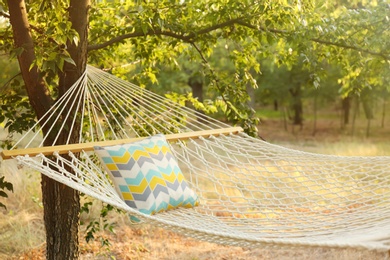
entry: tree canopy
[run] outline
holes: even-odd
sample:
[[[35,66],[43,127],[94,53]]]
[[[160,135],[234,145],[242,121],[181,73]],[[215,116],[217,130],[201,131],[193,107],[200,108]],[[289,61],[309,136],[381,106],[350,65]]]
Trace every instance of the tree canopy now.
[[[157,76],[160,70],[168,66],[174,69],[184,70],[185,64],[199,64],[201,76],[205,78],[210,90],[219,94],[226,104],[225,111],[231,121],[241,124],[247,128],[256,123],[252,118],[245,89],[249,85],[256,87],[255,74],[261,73],[260,60],[271,59],[274,64],[291,67],[299,63],[309,69],[313,86],[320,87],[324,63],[336,63],[342,70],[342,76],[339,80],[342,84],[341,92],[345,95],[352,91],[359,91],[365,87],[383,86],[389,76],[389,19],[388,15],[389,7],[386,1],[370,1],[366,3],[357,1],[346,1],[342,3],[338,1],[228,1],[97,1],[92,3],[90,10],[88,45],[88,61],[93,64],[123,75],[128,74],[130,79],[142,85],[158,82]],[[78,43],[79,39],[68,17],[68,1],[44,1],[40,3],[27,3],[28,14],[35,52],[35,58],[28,67],[37,65],[47,85],[55,85],[56,75],[62,71],[65,63],[73,63],[66,47],[69,42]],[[14,48],[11,29],[7,21],[9,16],[5,2],[1,6],[1,14],[5,21],[1,31],[3,51],[9,53],[14,57],[21,53],[24,47]],[[233,74],[222,70],[210,60],[218,46],[225,46],[225,53],[220,57],[226,57],[231,61]],[[55,96],[56,92],[54,87],[51,95]]]

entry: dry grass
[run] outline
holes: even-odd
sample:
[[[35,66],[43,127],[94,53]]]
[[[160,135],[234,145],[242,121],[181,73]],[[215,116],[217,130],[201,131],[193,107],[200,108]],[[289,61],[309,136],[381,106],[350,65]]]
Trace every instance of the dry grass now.
[[[44,241],[44,230],[42,218],[42,208],[40,203],[39,176],[26,173],[23,169],[19,169],[14,161],[2,161],[2,172],[6,177],[6,179],[12,182],[14,189],[14,193],[8,193],[9,199],[1,199],[3,203],[7,206],[7,210],[0,209],[1,220],[0,223],[0,258],[3,259],[5,255],[14,254],[19,254],[29,248],[33,248],[41,245]]]
[[[280,250],[248,249],[237,247],[231,247],[197,241],[168,231],[146,225],[131,225],[126,215],[112,212],[109,219],[116,224],[115,233],[103,232],[98,233],[94,241],[87,244],[83,238],[85,226],[81,226],[80,237],[80,259],[181,259],[185,260],[206,259],[326,259],[388,259],[389,254],[347,249],[297,249],[281,251]],[[14,193],[9,193],[9,199],[0,199],[0,201],[7,205],[7,210],[0,209],[0,259],[10,260],[23,259],[44,259],[45,237],[42,216],[40,185],[40,176],[18,168],[16,164],[11,161],[3,161],[0,175],[4,174],[14,185]],[[261,133],[268,141],[276,142],[306,151],[345,155],[390,155],[390,145],[376,140],[351,138],[341,142],[339,136],[329,134],[319,133],[313,137],[309,130],[290,132],[274,131],[280,122],[269,122],[261,127]],[[98,215],[99,209],[98,202],[89,215],[82,214],[81,219],[85,222]],[[111,248],[101,247],[100,239],[108,239],[111,243]]]

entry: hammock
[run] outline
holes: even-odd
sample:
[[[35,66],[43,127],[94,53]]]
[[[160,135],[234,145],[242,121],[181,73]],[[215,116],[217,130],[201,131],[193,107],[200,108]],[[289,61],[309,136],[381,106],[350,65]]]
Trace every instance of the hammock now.
[[[86,71],[66,94],[62,96],[44,117],[46,123],[39,122],[17,142],[13,149],[1,151],[3,159],[14,158],[19,162],[81,192],[125,211],[138,220],[171,230],[200,240],[235,246],[265,248],[310,247],[349,248],[383,251],[390,250],[390,156],[368,157],[348,157],[316,154],[299,151],[271,144],[247,135],[238,127],[232,127],[187,107],[174,102],[92,67],[88,66]],[[192,208],[180,208],[151,215],[143,213],[127,205],[118,193],[95,154],[93,146],[122,144],[160,133],[164,134],[189,186],[198,195],[199,205]],[[80,131],[79,140],[73,145],[70,137],[66,139],[66,145],[55,146],[63,131]],[[49,137],[53,146],[42,147]],[[42,127],[46,128],[47,135],[41,137]]]

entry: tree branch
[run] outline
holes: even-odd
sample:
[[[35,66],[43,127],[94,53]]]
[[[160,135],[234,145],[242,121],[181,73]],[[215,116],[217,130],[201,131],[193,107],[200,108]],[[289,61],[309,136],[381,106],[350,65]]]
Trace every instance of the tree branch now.
[[[16,78],[19,76],[20,76],[23,74],[20,72],[18,73],[9,79],[8,78],[7,82],[5,82],[3,86],[0,86],[0,93],[5,92],[8,86],[10,86],[11,82]]]
[[[113,44],[121,42],[127,39],[138,37],[147,36],[166,36],[177,39],[184,41],[182,42],[192,43],[196,37],[201,35],[206,34],[212,31],[219,29],[236,24],[244,17],[240,17],[238,18],[232,19],[219,24],[214,25],[200,30],[199,31],[190,33],[187,35],[180,34],[170,31],[159,30],[159,29],[155,30],[151,29],[146,32],[137,32],[121,35],[113,38],[103,43],[97,44],[92,45],[88,46],[88,51],[96,50],[104,48],[109,46]]]
[[[219,29],[234,25],[239,25],[255,30],[263,32],[269,32],[281,35],[291,34],[292,32],[284,30],[253,25],[246,22],[244,17],[239,17],[205,28],[198,30],[200,31],[189,33],[188,35],[180,34],[171,31],[155,30],[151,29],[146,32],[137,32],[121,35],[113,38],[103,43],[88,46],[88,51],[96,50],[104,48],[109,46],[113,44],[121,42],[127,39],[145,36],[166,36],[187,42],[192,44],[197,37],[201,35],[206,34]],[[317,38],[310,38],[309,40],[320,44],[339,47],[341,48],[354,50],[376,56],[379,56],[386,60],[390,59],[390,56],[386,53],[380,52],[376,52],[355,46],[341,43],[328,41]]]
[[[44,30],[37,27],[31,24],[29,24],[29,28],[30,28],[37,32],[41,35],[44,35],[45,34]],[[10,15],[2,11],[0,11],[0,16],[4,17],[5,18],[10,19]],[[59,44],[52,38],[48,38],[49,41],[57,45],[61,45]]]
[[[318,38],[311,38],[308,40],[321,44],[339,47],[341,48],[354,50],[376,56],[380,56],[386,60],[390,59],[389,55],[385,53],[380,52],[376,52],[361,48],[356,46],[344,44],[341,43],[322,40]],[[256,29],[260,31],[266,32],[270,32],[278,34],[289,34],[292,33],[284,30],[280,30],[271,28],[257,27],[251,24],[246,23],[242,21],[238,21],[237,23],[241,25],[252,29]]]
[[[2,11],[0,11],[0,16],[4,17],[5,18],[10,19],[10,18],[9,14],[6,13]]]
[[[212,31],[237,24],[244,18],[242,17],[237,17],[239,18],[232,19],[219,24],[214,25],[200,30],[198,32],[189,34],[187,37],[188,39],[192,39],[200,35],[206,34]]]
[[[258,30],[264,32],[270,32],[278,34],[286,34],[290,33],[288,31],[272,28],[268,28],[260,26],[256,26],[251,24],[249,24],[243,21],[237,21],[237,24],[239,24],[243,26],[251,29]]]
[[[88,51],[91,51],[101,49],[107,47],[116,43],[119,43],[127,39],[145,36],[153,36],[151,35],[158,36],[163,35],[182,40],[186,42],[189,42],[185,36],[169,31],[154,30],[150,30],[146,32],[137,32],[121,35],[113,38],[103,43],[91,45],[88,46]]]
[[[390,60],[390,56],[388,54],[380,52],[376,52],[361,48],[356,46],[343,44],[341,43],[327,41],[316,38],[312,38],[311,41],[326,45],[334,46],[346,49],[349,49],[365,53],[376,56],[379,56],[386,60]]]

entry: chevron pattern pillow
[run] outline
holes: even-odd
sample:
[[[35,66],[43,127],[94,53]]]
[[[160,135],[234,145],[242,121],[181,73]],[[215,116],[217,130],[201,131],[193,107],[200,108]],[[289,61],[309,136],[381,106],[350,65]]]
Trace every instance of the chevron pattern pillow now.
[[[126,204],[146,214],[153,214],[158,212],[181,207],[189,208],[198,205],[198,198],[196,194],[188,185],[177,163],[165,138],[162,134],[160,134],[135,142],[122,145],[106,146],[95,146],[94,149],[112,179],[117,191],[122,197]]]

